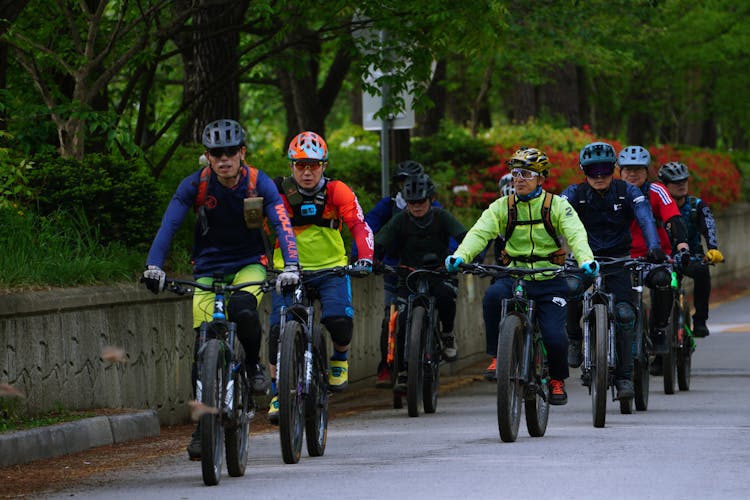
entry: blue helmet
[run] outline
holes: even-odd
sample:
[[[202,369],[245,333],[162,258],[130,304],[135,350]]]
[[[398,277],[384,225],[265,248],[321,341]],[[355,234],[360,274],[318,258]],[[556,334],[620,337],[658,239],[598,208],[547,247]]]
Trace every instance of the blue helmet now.
[[[614,166],[616,159],[615,150],[610,144],[602,142],[595,142],[587,145],[580,151],[579,158],[579,164],[581,168],[585,170],[585,167],[592,164],[610,163]]]
[[[641,146],[627,146],[622,150],[618,156],[618,163],[620,167],[638,167],[647,168],[650,164],[650,152]]]

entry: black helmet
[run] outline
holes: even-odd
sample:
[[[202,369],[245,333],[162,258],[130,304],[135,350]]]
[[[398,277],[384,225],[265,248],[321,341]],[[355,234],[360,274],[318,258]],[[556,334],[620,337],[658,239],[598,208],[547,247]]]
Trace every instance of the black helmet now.
[[[427,174],[422,173],[415,175],[409,176],[404,183],[401,193],[405,201],[418,201],[434,197],[435,191],[435,186],[431,179]]]
[[[683,181],[689,178],[688,168],[685,164],[678,162],[668,162],[660,167],[658,174],[658,178],[664,183],[674,183]]]
[[[419,163],[415,161],[411,160],[407,160],[398,164],[392,177],[392,182],[397,182],[405,180],[406,178],[410,176],[424,173],[424,167]]]
[[[204,128],[202,136],[202,143],[207,149],[239,146],[244,145],[245,135],[245,131],[237,121],[226,119],[220,119],[210,123]]]

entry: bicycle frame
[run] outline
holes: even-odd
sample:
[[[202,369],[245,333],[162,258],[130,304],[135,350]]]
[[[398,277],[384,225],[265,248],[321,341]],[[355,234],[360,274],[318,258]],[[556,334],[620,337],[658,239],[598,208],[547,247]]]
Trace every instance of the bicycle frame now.
[[[526,286],[525,280],[519,276],[513,278],[513,297],[503,299],[501,307],[501,322],[509,314],[516,314],[522,321],[524,325],[524,343],[523,347],[524,357],[522,365],[520,381],[528,389],[528,385],[531,381],[531,363],[533,355],[533,343],[540,335],[536,321],[536,301],[527,297]],[[535,394],[538,389],[534,387]]]
[[[583,320],[583,348],[584,360],[582,368],[585,375],[589,373],[592,367],[592,354],[590,351],[591,342],[590,315],[594,304],[604,304],[607,308],[609,320],[608,325],[608,339],[609,343],[607,356],[607,360],[610,376],[613,376],[616,363],[615,329],[614,320],[614,295],[604,290],[605,283],[603,273],[600,273],[595,279],[591,289],[586,291],[583,296],[583,309],[584,313]]]
[[[293,299],[291,306],[282,306],[280,313],[280,332],[284,332],[288,314],[295,316],[297,321],[304,326],[304,330],[306,342],[306,346],[303,371],[304,374],[303,395],[308,396],[310,392],[312,377],[313,328],[315,319],[315,315],[314,300],[310,297],[310,293],[303,281],[302,279],[295,288],[292,295]],[[281,349],[278,349],[277,356],[277,366],[279,371],[284,368],[281,363]]]
[[[430,352],[434,342],[441,342],[437,334],[437,314],[435,297],[430,294],[430,286],[427,278],[427,274],[435,274],[438,272],[418,269],[413,271],[409,276],[418,276],[416,286],[409,288],[412,293],[408,298],[407,307],[407,315],[406,328],[405,332],[411,332],[412,312],[416,305],[420,305],[426,308],[428,320],[428,331],[433,335],[428,335],[426,352]],[[408,359],[410,348],[410,343],[407,335],[405,340],[404,359]],[[439,363],[440,360],[434,360],[430,359],[430,364],[434,362]],[[409,279],[407,276],[407,287],[409,283]]]

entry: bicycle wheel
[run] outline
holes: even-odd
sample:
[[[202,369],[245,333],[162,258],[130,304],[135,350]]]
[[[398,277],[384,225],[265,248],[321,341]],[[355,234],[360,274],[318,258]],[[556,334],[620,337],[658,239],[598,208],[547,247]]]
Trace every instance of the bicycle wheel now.
[[[497,418],[500,437],[503,442],[514,442],[517,437],[520,420],[521,406],[523,395],[523,389],[520,378],[523,360],[523,338],[524,326],[521,319],[517,315],[509,314],[500,322],[497,355]]]
[[[325,451],[327,436],[328,414],[328,359],[325,341],[320,326],[316,324],[313,330],[313,356],[312,377],[310,391],[305,407],[306,412],[305,429],[308,454],[312,457],[322,456]]]
[[[605,304],[594,304],[589,321],[594,321],[590,328],[592,345],[590,351],[593,355],[591,370],[591,390],[592,404],[593,426],[599,428],[604,427],[606,418],[606,400],[609,376],[608,357],[608,313]]]
[[[641,411],[646,411],[648,407],[650,384],[650,375],[649,358],[646,343],[646,339],[649,333],[646,329],[647,321],[645,316],[645,312],[642,312],[640,323],[640,332],[638,336],[639,347],[634,358],[634,374],[635,404],[636,410]]]
[[[424,360],[426,309],[422,305],[417,305],[412,309],[411,324],[408,341],[407,378],[407,403],[408,413],[410,417],[415,417],[419,416],[419,406],[422,394],[422,390],[424,379]]]
[[[288,464],[297,463],[300,459],[303,436],[304,420],[304,404],[302,392],[305,343],[302,327],[297,321],[286,321],[285,329],[281,333],[280,352],[280,365],[277,376],[279,403],[279,427],[282,455],[284,462]]]
[[[677,377],[678,387],[680,391],[690,391],[691,367],[691,361],[693,349],[692,343],[693,341],[691,332],[690,317],[690,310],[683,293],[681,298],[682,306],[681,340],[679,343],[679,348],[676,363]]]
[[[397,382],[399,367],[398,359],[400,355],[398,338],[399,334],[399,323],[402,319],[398,317],[394,320],[396,331],[389,331],[389,349],[393,350],[392,358],[388,366],[390,370],[390,380],[392,389],[392,405],[394,409],[403,409],[403,396],[402,392],[396,391],[395,388]],[[399,312],[398,315],[403,314],[403,312]]]
[[[433,329],[435,330],[426,332],[425,336],[427,343],[425,350],[423,391],[423,404],[425,413],[435,413],[437,407],[440,373],[440,361],[441,357],[440,340],[437,338],[439,334],[438,328]],[[433,316],[432,324],[437,325],[437,318]],[[436,309],[433,314],[437,314]]]
[[[207,342],[201,358],[200,374],[202,387],[202,403],[209,408],[216,409],[216,411],[206,413],[200,417],[201,431],[201,460],[203,480],[206,485],[210,486],[218,484],[220,480],[224,450],[224,432],[221,411],[224,399],[224,387],[226,379],[224,353],[221,342],[216,339],[211,339]]]
[[[533,394],[527,394],[525,401],[525,418],[528,432],[531,437],[541,437],[545,434],[548,422],[549,412],[549,400],[550,396],[549,383],[549,374],[546,351],[542,339],[538,338],[534,343],[534,356],[532,366],[534,383]]]
[[[672,395],[675,391],[675,384],[677,376],[677,351],[676,347],[677,341],[677,333],[679,313],[677,304],[674,304],[670,323],[668,327],[666,343],[667,345],[667,352],[662,355],[663,371],[663,386],[665,394]]]
[[[229,413],[230,418],[225,427],[225,441],[227,469],[230,477],[239,477],[244,476],[247,464],[251,413],[253,409],[253,404],[251,398],[251,389],[244,369],[241,364],[244,359],[244,353],[241,345],[236,338],[235,351],[241,367],[233,375],[231,406]]]

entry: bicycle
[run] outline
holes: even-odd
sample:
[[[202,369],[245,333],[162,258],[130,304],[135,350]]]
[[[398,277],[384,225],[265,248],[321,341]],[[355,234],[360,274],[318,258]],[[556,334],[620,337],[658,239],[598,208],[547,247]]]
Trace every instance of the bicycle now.
[[[596,277],[591,287],[583,294],[583,363],[581,368],[583,384],[588,387],[592,400],[592,412],[593,426],[599,428],[604,427],[606,419],[606,393],[609,388],[612,393],[612,401],[616,400],[614,383],[616,363],[616,334],[614,304],[614,295],[605,290],[605,282],[606,268],[618,265],[633,266],[633,260],[629,257],[594,257],[600,265],[600,273]],[[626,414],[632,413],[631,398],[619,399],[621,413]]]
[[[169,278],[165,279],[165,289],[182,296],[197,289],[215,294],[211,321],[202,323],[199,328],[199,345],[197,355],[197,370],[196,399],[210,410],[200,416],[201,462],[203,481],[208,486],[217,485],[220,480],[225,450],[226,462],[229,477],[239,477],[245,474],[248,456],[250,425],[257,409],[252,394],[252,385],[244,368],[245,353],[236,333],[237,325],[226,316],[226,300],[232,293],[250,286],[260,286],[265,293],[273,288],[273,280],[258,281],[233,284],[225,283],[221,275],[215,275],[211,284],[205,284],[194,281]]]
[[[301,456],[302,442],[305,435],[308,454],[312,457],[323,456],[326,447],[328,419],[328,382],[329,360],[324,336],[316,316],[314,302],[319,298],[313,285],[315,280],[328,274],[362,276],[362,270],[354,266],[340,266],[312,271],[302,271],[299,283],[291,289],[292,301],[291,306],[282,306],[280,313],[280,331],[277,358],[277,377],[279,404],[279,431],[283,461],[288,464],[297,463]]]
[[[635,305],[636,311],[636,324],[633,342],[633,358],[634,364],[633,379],[635,395],[634,401],[637,411],[647,411],[650,388],[650,356],[651,350],[650,325],[647,311],[643,304],[643,277],[654,269],[670,267],[668,264],[658,264],[650,263],[641,258],[637,258],[624,266],[630,270],[632,287],[636,295]],[[626,412],[630,409],[628,404],[625,408]]]
[[[545,434],[549,415],[550,379],[546,350],[538,324],[535,301],[527,296],[525,276],[540,274],[552,277],[581,270],[569,266],[529,269],[480,264],[461,264],[460,268],[464,273],[475,274],[484,277],[512,277],[513,297],[502,299],[502,309],[498,340],[496,373],[497,387],[497,418],[500,437],[503,442],[516,442],[520,423],[521,405],[523,401],[527,431],[531,437],[540,437]]]

